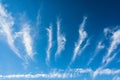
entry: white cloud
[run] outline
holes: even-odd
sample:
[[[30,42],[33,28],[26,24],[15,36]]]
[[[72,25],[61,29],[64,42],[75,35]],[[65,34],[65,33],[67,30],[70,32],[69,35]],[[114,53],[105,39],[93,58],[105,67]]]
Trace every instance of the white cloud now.
[[[106,69],[98,68],[97,70],[93,72],[93,78],[94,78],[99,75],[111,75],[120,74],[120,69],[115,70],[113,69],[114,70],[110,69]]]
[[[24,24],[23,27],[22,32],[21,30],[23,43],[25,47],[25,51],[26,50],[28,56],[33,59],[34,54],[33,47],[33,40],[30,34],[31,29],[30,31],[30,25],[26,24]]]
[[[111,41],[110,46],[108,49],[108,51],[106,55],[104,57],[102,63],[105,65],[109,64],[108,63],[112,61],[117,53],[113,55],[111,54],[116,48],[117,50],[118,45],[120,45],[120,29],[119,29],[115,31],[114,31],[111,37]],[[112,56],[112,57],[111,58],[111,56]]]
[[[99,43],[98,41],[97,50],[98,51],[104,48],[106,46],[102,44],[102,41],[100,41]]]
[[[76,58],[76,56],[80,53],[78,52],[82,53],[80,52],[81,50],[81,45],[83,42],[87,37],[87,33],[84,29],[87,17],[84,17],[83,21],[80,26],[79,31],[79,38],[77,42],[75,43],[74,54],[73,52],[72,62],[71,60],[70,64],[73,63]],[[88,44],[88,41],[83,48],[84,50]]]
[[[62,33],[61,35],[60,27],[61,23],[60,25],[60,20],[58,18],[57,23],[57,43],[58,47],[57,45],[57,50],[55,54],[55,57],[58,57],[60,55],[61,51],[63,51],[65,47],[66,41],[66,39],[64,35]]]
[[[92,69],[88,69],[78,68],[77,69],[73,69],[61,70],[56,70],[56,69],[51,71],[48,73],[43,73],[29,74],[30,73],[26,74],[16,74],[4,75],[0,75],[0,79],[22,79],[20,78],[25,79],[30,79],[39,78],[39,79],[41,78],[54,79],[52,78],[57,79],[61,78],[59,79],[63,78],[61,79],[70,78],[76,78],[82,76],[83,74],[87,74],[91,75],[91,78],[94,78],[99,75],[116,75],[120,74],[120,69],[115,70],[109,69],[101,69],[94,71]]]
[[[112,29],[106,28],[104,30],[104,35],[107,36],[108,34],[114,32],[110,30]]]
[[[47,30],[48,40],[48,47],[46,51],[47,55],[46,59],[47,65],[49,63],[50,57],[50,51],[52,47],[52,26],[50,26],[50,27],[45,30]]]
[[[15,41],[13,36],[11,35],[13,35],[12,32],[12,27],[14,26],[14,22],[13,18],[10,13],[7,12],[7,11],[1,3],[0,5],[0,28],[2,29],[3,33],[6,37],[7,38],[7,42],[12,50],[13,50],[18,57],[22,59],[22,58],[18,50],[14,44],[14,40]]]
[[[81,54],[86,48],[90,43],[90,40],[88,38],[86,42],[84,45],[80,50],[78,53],[78,55],[82,55]]]
[[[92,62],[97,55],[99,51],[103,49],[104,47],[105,49],[105,45],[102,44],[102,41],[99,41],[97,47],[95,49],[94,54],[90,59],[87,64],[88,65]]]

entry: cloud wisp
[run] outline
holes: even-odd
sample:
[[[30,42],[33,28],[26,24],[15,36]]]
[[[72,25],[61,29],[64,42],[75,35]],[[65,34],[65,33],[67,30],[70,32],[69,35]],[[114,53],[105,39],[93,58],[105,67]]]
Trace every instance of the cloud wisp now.
[[[114,76],[112,80],[120,80],[120,77],[119,76],[115,76],[115,78]]]
[[[32,60],[34,55],[33,46],[33,40],[30,34],[31,28],[30,30],[30,25],[28,24],[24,24],[22,29],[20,33],[22,34],[22,40],[25,47],[26,52],[28,56],[29,56]]]
[[[18,57],[22,59],[21,55],[20,55],[19,51],[14,44],[15,39],[14,38],[12,35],[14,34],[12,32],[13,28],[12,28],[14,25],[14,20],[10,13],[6,10],[2,4],[0,2],[0,28],[1,28],[3,32],[2,33],[6,36],[8,45],[10,46],[11,50],[13,50],[13,51]]]
[[[49,28],[45,29],[47,30],[48,40],[48,47],[46,51],[47,55],[46,53],[47,56],[46,57],[46,63],[49,64],[50,58],[50,54],[52,46],[52,26],[50,24]]]
[[[15,32],[13,31],[14,27],[13,29],[15,22],[14,24],[14,19],[11,15],[4,7],[1,3],[0,6],[0,28],[2,35],[5,35],[7,42],[13,52],[20,58],[24,61],[25,61],[25,59],[24,55],[21,54],[19,49],[17,48],[21,46],[15,46],[16,43],[15,42],[17,37],[20,37],[22,39],[23,43],[24,46],[26,51],[27,55],[28,56],[32,59],[34,54],[33,49],[32,45],[33,47],[33,42],[32,38],[30,34],[30,25],[26,24],[23,24],[22,27],[23,27],[21,31],[19,32]]]
[[[110,32],[112,33],[111,39],[110,37],[111,42],[106,55],[103,57],[102,64],[105,65],[106,65],[112,61],[117,54],[116,52],[113,56],[112,53],[116,48],[117,50],[118,45],[120,45],[120,29],[119,29],[115,31]],[[109,31],[110,31],[110,30],[109,29]]]
[[[25,74],[14,74],[4,75],[0,75],[0,79],[36,79],[34,78],[38,79],[42,78],[51,79],[61,79],[72,78],[76,78],[81,76],[85,74],[87,74],[91,75],[91,78],[94,78],[99,75],[116,75],[120,74],[120,69],[115,70],[109,69],[105,69],[94,71],[93,70],[88,68],[89,69],[78,68],[76,69],[62,70],[53,70],[48,73],[43,73],[29,74],[31,73]]]
[[[99,41],[97,47],[95,49],[94,54],[90,59],[87,64],[88,65],[92,62],[99,52],[101,50],[105,48],[105,45],[102,44],[102,41]]]
[[[111,75],[120,74],[120,69],[115,70],[113,69],[105,69],[99,68],[95,71],[94,71],[92,75],[93,77],[94,78],[99,75]]]
[[[59,18],[57,21],[57,50],[55,54],[55,60],[57,58],[64,49],[65,48],[66,40],[65,36],[62,34],[60,28],[61,24]]]
[[[80,26],[79,31],[79,38],[77,42],[76,41],[74,51],[72,59],[70,63],[70,65],[73,63],[76,58],[77,55],[82,53],[81,50],[82,49],[82,51],[87,47],[88,43],[88,40],[86,43],[83,48],[81,48],[82,43],[84,42],[87,37],[87,33],[84,29],[87,17],[84,17],[84,18]],[[79,52],[80,52],[80,53],[79,54]]]

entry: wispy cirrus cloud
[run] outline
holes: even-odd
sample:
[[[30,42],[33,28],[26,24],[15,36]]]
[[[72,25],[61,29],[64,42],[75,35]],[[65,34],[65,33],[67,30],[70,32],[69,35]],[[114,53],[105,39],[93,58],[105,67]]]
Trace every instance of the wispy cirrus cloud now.
[[[15,42],[17,37],[21,37],[25,48],[26,52],[29,57],[33,58],[34,53],[33,50],[33,42],[32,38],[30,34],[30,25],[26,24],[22,24],[23,27],[21,31],[17,32],[15,32],[13,31],[14,27],[13,29],[15,23],[14,22],[14,18],[10,15],[12,14],[8,12],[2,4],[0,4],[0,29],[2,32],[2,34],[6,36],[7,40],[7,42],[10,47],[16,55],[20,58],[25,61],[24,55],[21,54],[19,49],[17,48],[20,46],[15,46],[16,43]]]
[[[61,22],[58,18],[57,21],[57,50],[55,54],[55,59],[60,55],[61,51],[63,51],[65,47],[66,42],[66,38],[65,37],[61,32],[60,28],[61,24],[60,22]]]
[[[107,53],[103,58],[102,63],[104,66],[111,62],[115,57],[117,54],[117,52],[114,53],[116,54],[112,54],[112,53],[116,48],[117,50],[118,45],[120,45],[120,29],[115,30],[117,31],[113,31],[111,30],[112,37],[111,35],[110,40],[111,40],[110,45],[108,49]],[[109,31],[110,31],[110,30],[109,29]]]
[[[94,71],[92,75],[93,77],[94,78],[99,75],[111,75],[120,74],[120,69],[115,70],[113,69],[105,69],[99,68],[95,71]]]
[[[99,41],[96,48],[95,49],[93,56],[91,57],[87,64],[88,65],[92,62],[99,52],[101,50],[105,48],[105,45],[103,45],[102,41]]]
[[[7,44],[8,43],[10,47],[17,56],[22,59],[22,57],[19,52],[19,51],[14,44],[15,39],[14,38],[12,35],[13,35],[13,30],[12,32],[13,28],[12,28],[14,25],[14,20],[10,13],[6,10],[4,6],[0,3],[0,27],[2,31],[2,33],[6,36],[7,40]]]
[[[88,40],[82,49],[81,46],[83,42],[84,42],[87,37],[87,33],[84,29],[87,17],[84,17],[84,18],[80,26],[79,31],[79,38],[77,42],[76,41],[75,46],[73,56],[71,61],[70,64],[72,64],[76,58],[77,55],[82,53],[80,52],[82,51],[86,48],[89,43],[87,42],[89,42]]]
[[[46,51],[47,55],[46,59],[47,65],[49,63],[50,59],[50,53],[52,46],[52,26],[50,24],[49,28],[45,29],[47,30],[48,40],[48,47]]]
[[[63,79],[70,78],[70,79],[79,77],[85,74],[88,74],[92,76],[90,77],[91,79],[97,77],[99,75],[105,75],[103,76],[108,75],[116,75],[120,74],[120,69],[115,70],[109,69],[105,69],[93,71],[94,70],[87,68],[89,69],[78,68],[77,69],[73,69],[63,70],[53,70],[48,73],[43,73],[29,74],[31,73],[25,74],[14,74],[4,75],[0,75],[0,79],[40,79],[40,78],[44,79],[42,78],[47,79]]]
[[[21,31],[23,43],[24,44],[27,55],[28,55],[32,60],[35,53],[33,50],[33,40],[30,33],[31,32],[30,25],[28,24],[23,24],[23,27]]]

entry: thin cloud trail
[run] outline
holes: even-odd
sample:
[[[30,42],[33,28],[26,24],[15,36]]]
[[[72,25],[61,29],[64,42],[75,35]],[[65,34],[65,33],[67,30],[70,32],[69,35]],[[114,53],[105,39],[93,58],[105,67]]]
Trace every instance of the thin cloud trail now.
[[[93,77],[94,78],[99,75],[111,75],[120,74],[120,69],[115,70],[113,69],[106,69],[98,68],[98,69],[94,71],[92,75]]]
[[[90,43],[90,39],[87,39],[87,40],[85,44],[81,49],[78,54],[78,55],[82,55],[81,54],[86,48]]]
[[[59,18],[57,21],[57,43],[58,47],[57,45],[57,50],[55,54],[55,60],[59,55],[60,57],[60,54],[64,49],[65,48],[66,40],[65,36],[61,33],[60,28],[61,24]]]
[[[13,36],[11,35],[13,35],[12,32],[12,27],[14,26],[14,22],[13,18],[10,13],[7,12],[7,11],[1,3],[0,4],[0,28],[2,29],[3,33],[6,37],[7,38],[7,42],[9,45],[11,49],[12,51],[13,49],[13,51],[18,57],[22,59],[22,57],[19,52],[15,45],[14,46],[14,41],[15,41]]]
[[[14,74],[4,75],[0,75],[0,79],[39,79],[37,78],[41,79],[39,78],[53,79],[61,79],[72,78],[76,78],[82,76],[84,74],[88,74],[92,76],[90,77],[94,79],[96,76],[101,75],[105,75],[103,76],[108,75],[116,75],[120,74],[120,69],[112,70],[114,69],[105,69],[93,71],[94,70],[87,68],[89,69],[78,68],[76,69],[70,69],[66,71],[67,70],[53,70],[48,73],[43,73],[29,74],[31,73],[25,74]]]
[[[52,26],[50,26],[50,27],[46,29],[48,34],[47,33],[48,37],[48,47],[46,51],[47,55],[46,59],[46,63],[49,64],[50,58],[50,53],[52,46]]]
[[[74,51],[72,59],[70,63],[70,65],[73,63],[76,58],[76,57],[79,53],[79,52],[81,49],[81,45],[83,42],[87,37],[87,33],[84,29],[87,17],[84,17],[84,18],[80,26],[79,31],[79,38],[77,42],[76,41]]]
[[[118,51],[114,53],[110,58],[109,56],[106,60],[106,63],[104,65],[103,63],[101,67],[103,68],[107,66],[116,56],[119,52],[120,54],[120,50],[118,50]]]
[[[90,59],[87,64],[88,65],[92,62],[99,52],[101,50],[105,48],[105,45],[102,44],[102,41],[99,41],[97,46],[94,52],[94,54]]]

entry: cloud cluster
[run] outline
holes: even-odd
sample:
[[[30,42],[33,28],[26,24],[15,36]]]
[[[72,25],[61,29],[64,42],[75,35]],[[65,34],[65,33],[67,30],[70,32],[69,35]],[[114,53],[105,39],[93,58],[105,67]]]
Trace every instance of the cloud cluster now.
[[[0,78],[6,78],[4,79],[15,78],[69,78],[78,77],[82,74],[86,74],[87,73],[91,75],[91,77],[95,78],[96,76],[101,75],[113,75],[120,74],[120,69],[115,70],[109,69],[104,69],[104,67],[110,63],[120,51],[116,51],[115,51],[117,49],[120,44],[120,29],[112,30],[108,28],[105,28],[104,31],[104,35],[110,37],[110,46],[109,46],[106,54],[103,58],[102,62],[102,66],[101,66],[97,69],[95,71],[91,69],[84,69],[80,68],[76,69],[70,69],[63,71],[65,70],[59,71],[60,70],[53,71],[47,74],[47,73],[29,74],[16,74],[4,75],[0,75]],[[5,8],[1,3],[0,6],[0,34],[4,35],[8,44],[13,52],[20,58],[23,60],[25,60],[24,57],[25,59],[24,55],[21,54],[19,49],[17,48],[22,46],[18,46],[14,45],[16,44],[15,42],[17,38],[21,38],[22,41],[21,41],[27,56],[32,59],[33,59],[35,52],[34,54],[33,46],[33,42],[34,42],[31,35],[31,25],[26,23],[22,24],[22,29],[18,32],[14,32],[14,27],[15,22],[13,17]],[[71,65],[75,60],[77,56],[77,55],[81,55],[81,54],[86,48],[90,43],[90,39],[88,39],[88,35],[86,31],[85,32],[85,28],[87,17],[84,17],[84,18],[79,28],[79,37],[77,42],[75,42],[75,44],[72,58],[70,64]],[[61,22],[58,18],[57,23],[57,49],[55,55],[55,59],[58,57],[65,48],[66,40],[67,42],[65,35],[61,33],[61,28],[60,30]],[[47,31],[48,41],[48,45],[46,51],[46,63],[49,63],[50,59],[50,56],[52,45],[53,47],[52,42],[53,37],[52,35],[53,33],[52,26],[48,26],[50,27],[46,29]],[[95,49],[94,53],[95,53],[92,57],[88,62],[88,64],[90,64],[96,56],[100,50],[104,49],[107,46],[103,45],[103,42],[101,41],[99,41]],[[40,17],[40,15],[38,15],[36,26],[40,25],[39,21]],[[112,80],[118,80],[120,79],[118,76],[116,79],[116,77]]]

